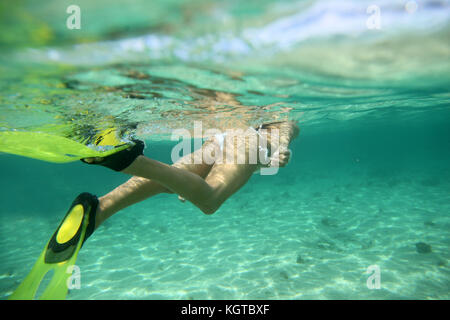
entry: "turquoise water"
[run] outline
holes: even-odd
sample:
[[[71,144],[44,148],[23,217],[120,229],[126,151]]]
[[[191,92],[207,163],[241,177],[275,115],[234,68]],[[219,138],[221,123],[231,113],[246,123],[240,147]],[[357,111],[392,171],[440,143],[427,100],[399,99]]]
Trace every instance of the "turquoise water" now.
[[[414,13],[406,1],[377,1],[381,11],[381,30],[367,29],[367,7],[373,2],[351,1],[339,4],[328,1],[264,1],[260,2],[170,1],[152,2],[136,1],[129,5],[80,2],[83,18],[81,31],[65,30],[65,4],[50,1],[40,8],[25,0],[13,8],[11,16],[28,17],[23,28],[2,29],[0,62],[0,130],[46,131],[80,141],[106,127],[119,127],[125,136],[133,135],[147,141],[146,156],[169,163],[174,141],[169,141],[173,128],[193,128],[193,122],[201,120],[205,127],[222,128],[232,126],[237,120],[253,125],[277,119],[295,119],[301,128],[300,136],[291,146],[293,157],[290,164],[273,176],[256,175],[212,216],[206,216],[190,203],[180,203],[175,195],[161,195],[125,209],[110,219],[88,240],[76,261],[81,270],[81,289],[71,291],[67,299],[449,299],[449,261],[450,200],[449,1],[420,1]],[[127,176],[83,163],[53,164],[1,153],[0,209],[0,297],[6,299],[25,277],[75,196],[84,190],[102,196],[129,178]],[[381,276],[380,290],[367,288],[368,266],[378,265]],[[431,246],[430,253],[421,253],[415,245],[422,242]],[[16,32],[25,35],[27,43],[9,34]]]

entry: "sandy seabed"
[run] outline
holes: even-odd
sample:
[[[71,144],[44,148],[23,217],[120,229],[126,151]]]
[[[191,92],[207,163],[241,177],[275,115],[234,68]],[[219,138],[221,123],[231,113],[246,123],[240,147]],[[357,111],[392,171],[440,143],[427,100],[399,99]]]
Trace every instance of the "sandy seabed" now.
[[[407,175],[388,178],[374,176],[339,178],[313,174],[303,174],[300,178],[289,174],[266,178],[258,176],[224,204],[216,214],[209,216],[204,215],[190,203],[179,203],[174,195],[162,195],[128,208],[107,221],[86,243],[78,257],[77,263],[81,271],[81,288],[69,291],[68,299],[364,299],[449,299],[450,277],[448,261],[450,220],[449,181],[425,174],[411,178]],[[1,234],[0,297],[5,300],[25,277],[62,217],[41,219],[23,214],[12,217],[1,216]],[[374,265],[380,269],[380,289],[368,289],[368,267]],[[430,253],[420,253],[415,245],[421,242],[431,245]]]

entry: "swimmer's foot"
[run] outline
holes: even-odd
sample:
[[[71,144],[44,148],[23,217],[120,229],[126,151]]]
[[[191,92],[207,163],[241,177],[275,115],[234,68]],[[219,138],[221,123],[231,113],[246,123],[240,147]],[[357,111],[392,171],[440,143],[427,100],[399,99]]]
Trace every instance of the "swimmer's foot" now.
[[[106,157],[99,157],[87,158],[81,159],[81,161],[88,164],[92,164],[104,166],[116,171],[121,171],[127,168],[139,155],[143,155],[143,151],[145,146],[144,142],[140,140],[132,140],[135,144],[126,149],[113,154]]]

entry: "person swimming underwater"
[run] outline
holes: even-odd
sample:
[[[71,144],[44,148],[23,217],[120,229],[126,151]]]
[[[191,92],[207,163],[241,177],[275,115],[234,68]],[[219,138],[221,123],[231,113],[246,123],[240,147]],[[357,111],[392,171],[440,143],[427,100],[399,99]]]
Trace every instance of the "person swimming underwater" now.
[[[246,163],[231,163],[224,161],[211,163],[205,160],[205,154],[211,154],[211,150],[221,150],[226,153],[227,149],[234,150],[234,159],[239,158],[239,148],[232,148],[237,144],[236,139],[229,139],[225,136],[214,136],[203,144],[201,148],[183,157],[171,166],[167,164],[154,160],[143,155],[144,144],[140,140],[135,140],[135,146],[105,158],[88,158],[81,160],[86,163],[102,165],[134,177],[98,199],[99,203],[96,211],[95,228],[99,226],[107,219],[120,210],[161,193],[175,193],[183,200],[189,201],[199,208],[204,214],[212,214],[218,210],[222,204],[247,183],[255,170],[268,165],[259,156],[258,163],[248,161],[252,148],[247,141],[243,156],[247,159]],[[267,130],[267,149],[271,150],[270,166],[283,167],[289,162],[291,153],[287,146],[299,135],[299,127],[293,122],[276,122],[261,125],[258,129],[254,130],[257,136],[259,130]],[[275,129],[279,134],[279,141],[273,141],[271,133]],[[259,141],[256,148],[260,147]]]
[[[177,194],[181,201],[190,201],[204,213],[209,215],[215,213],[223,203],[246,184],[256,170],[270,167],[278,169],[287,165],[291,156],[289,145],[298,135],[300,130],[294,121],[280,121],[261,124],[256,128],[249,127],[245,132],[237,130],[238,134],[214,134],[198,149],[180,158],[171,165],[152,159],[144,155],[144,141],[134,140],[126,150],[120,144],[120,151],[102,158],[87,158],[81,159],[85,164],[105,166],[110,169],[132,176],[129,180],[101,197],[85,192],[77,196],[30,272],[9,299],[33,299],[45,274],[52,269],[56,272],[40,298],[47,299],[64,299],[67,294],[71,275],[78,253],[85,242],[103,222],[119,211],[134,204],[162,193]],[[218,153],[226,155],[226,161],[219,160]]]

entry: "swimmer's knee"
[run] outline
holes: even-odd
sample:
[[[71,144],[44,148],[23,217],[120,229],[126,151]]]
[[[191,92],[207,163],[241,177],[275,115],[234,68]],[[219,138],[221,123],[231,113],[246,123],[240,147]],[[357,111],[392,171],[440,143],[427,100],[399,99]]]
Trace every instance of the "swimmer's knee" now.
[[[219,208],[221,206],[204,205],[200,206],[199,207],[199,208],[203,213],[207,215],[211,215],[215,213]]]
[[[207,215],[210,215],[214,214],[220,207],[221,205],[222,204],[214,201],[213,201],[203,204],[200,206],[199,207],[202,212]]]

